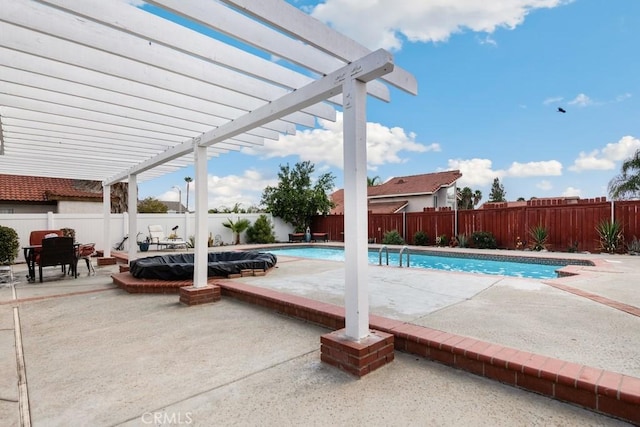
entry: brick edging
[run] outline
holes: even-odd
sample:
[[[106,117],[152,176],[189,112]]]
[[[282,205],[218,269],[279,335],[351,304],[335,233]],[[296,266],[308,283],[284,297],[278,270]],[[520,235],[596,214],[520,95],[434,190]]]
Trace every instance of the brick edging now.
[[[467,337],[378,316],[370,315],[370,327],[394,335],[395,349],[423,357],[478,375],[582,407],[640,425],[640,378],[635,377],[519,350]],[[231,297],[280,312],[293,317],[336,330],[344,327],[344,308],[334,305],[228,280],[222,280],[217,283],[222,289],[223,296]]]

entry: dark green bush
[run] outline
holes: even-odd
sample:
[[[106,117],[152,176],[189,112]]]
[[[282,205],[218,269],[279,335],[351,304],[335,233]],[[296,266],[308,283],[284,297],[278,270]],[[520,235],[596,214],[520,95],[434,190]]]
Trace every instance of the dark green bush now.
[[[442,247],[447,246],[449,242],[449,240],[446,234],[443,234],[436,237],[436,245]]]
[[[247,239],[249,243],[275,243],[275,237],[272,225],[268,219],[266,215],[260,215],[253,225],[248,228],[246,232],[247,234]]]
[[[473,244],[475,248],[484,249],[497,249],[497,242],[494,236],[491,232],[481,231],[477,231],[472,234],[472,238]]]
[[[424,231],[420,230],[421,231],[417,231],[414,235],[413,241],[414,245],[422,246],[426,246],[428,243],[428,237],[426,233]]]
[[[382,242],[383,244],[392,245],[404,245],[405,243],[404,239],[402,237],[397,230],[391,230],[393,231],[386,232],[383,237]]]
[[[13,228],[2,226],[0,226],[0,265],[5,265],[12,264],[15,259],[18,255],[18,251],[20,246],[19,242],[19,238],[17,232]]]

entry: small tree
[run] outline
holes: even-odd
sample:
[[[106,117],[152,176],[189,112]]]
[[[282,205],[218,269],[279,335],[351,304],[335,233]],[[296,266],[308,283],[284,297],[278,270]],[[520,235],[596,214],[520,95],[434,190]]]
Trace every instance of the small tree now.
[[[489,197],[489,202],[506,202],[506,193],[504,189],[504,186],[500,183],[499,178],[496,177],[493,182],[491,190]]]
[[[238,220],[234,222],[229,218],[226,223],[221,224],[225,227],[230,229],[234,233],[235,239],[234,245],[240,244],[240,234],[249,228],[251,224],[249,220],[245,218],[242,219],[238,218]]]
[[[288,166],[281,166],[278,174],[279,182],[277,187],[266,187],[262,195],[261,203],[267,207],[267,211],[282,219],[293,226],[296,232],[304,232],[309,225],[312,217],[319,214],[328,214],[333,205],[327,194],[333,187],[335,178],[331,173],[322,174],[313,185],[311,177],[316,167],[308,161],[295,164],[293,169]]]
[[[147,197],[138,203],[138,213],[166,213],[168,209],[166,205],[157,199],[151,197]]]
[[[247,238],[249,243],[275,243],[275,237],[272,225],[267,216],[265,215],[260,215],[253,225],[247,228]]]

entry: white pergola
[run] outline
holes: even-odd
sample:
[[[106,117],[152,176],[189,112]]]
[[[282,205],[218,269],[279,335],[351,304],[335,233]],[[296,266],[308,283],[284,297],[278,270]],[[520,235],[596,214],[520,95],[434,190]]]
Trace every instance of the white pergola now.
[[[0,171],[6,174],[46,176],[103,181],[106,219],[110,213],[110,186],[116,182],[129,181],[129,230],[136,230],[136,184],[195,164],[195,287],[207,285],[207,161],[230,151],[263,144],[264,139],[278,140],[280,134],[294,134],[299,127],[315,127],[317,117],[334,121],[336,107],[344,110],[345,232],[346,279],[346,335],[356,340],[368,335],[366,160],[366,94],[389,102],[389,84],[413,95],[418,91],[414,77],[394,65],[392,55],[382,50],[373,52],[328,27],[282,0],[150,0],[136,7],[122,0],[0,0]],[[109,242],[109,221],[105,221],[105,242]],[[129,258],[136,256],[134,244]]]

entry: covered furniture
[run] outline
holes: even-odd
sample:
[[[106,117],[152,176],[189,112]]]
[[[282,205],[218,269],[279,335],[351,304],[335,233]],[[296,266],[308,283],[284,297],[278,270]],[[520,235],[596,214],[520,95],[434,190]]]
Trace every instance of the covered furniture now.
[[[162,225],[149,225],[149,244],[156,245],[157,249],[159,249],[164,246],[165,247],[173,249],[180,247],[187,248],[187,242],[179,238],[171,238],[166,236],[163,229]]]
[[[66,272],[66,266],[68,266],[72,275],[77,279],[77,247],[72,237],[51,237],[42,239],[42,245],[35,259],[35,263],[38,265],[40,282],[43,282],[43,267],[52,266],[61,266],[63,272]]]

